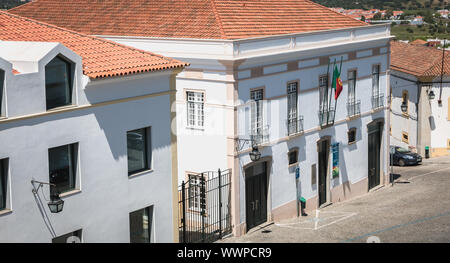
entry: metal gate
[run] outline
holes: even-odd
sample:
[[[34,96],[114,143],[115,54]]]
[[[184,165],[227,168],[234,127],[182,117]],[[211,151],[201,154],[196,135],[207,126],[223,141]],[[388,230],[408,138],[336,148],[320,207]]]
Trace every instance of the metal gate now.
[[[178,204],[179,218],[179,237],[180,243],[209,243],[220,239],[224,236],[232,233],[230,210],[231,211],[230,201],[231,195],[231,173],[230,169],[222,171],[220,169],[216,172],[204,172],[200,174],[196,174],[188,175],[188,181],[183,181],[179,189],[179,200]]]

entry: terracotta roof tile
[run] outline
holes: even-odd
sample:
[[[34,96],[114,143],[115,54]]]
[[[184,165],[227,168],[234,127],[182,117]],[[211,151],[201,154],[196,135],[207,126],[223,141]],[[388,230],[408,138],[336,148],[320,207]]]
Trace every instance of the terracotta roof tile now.
[[[426,45],[428,42],[424,40],[420,39],[417,39],[409,43],[412,45]]]
[[[437,49],[432,47],[413,45],[395,41],[391,41],[391,69],[407,73],[419,77],[435,77],[441,75],[442,65],[442,58],[444,52],[444,75],[450,75],[450,52]]]
[[[159,55],[125,46],[117,43],[99,38],[86,35],[41,22],[0,11],[0,40],[9,41],[59,42],[82,57],[83,69],[83,73],[92,78],[99,78],[133,74],[144,72],[183,67],[187,65],[186,63]]]
[[[183,38],[224,39],[235,39],[325,30],[350,27],[365,26],[364,22],[351,18],[308,0],[160,0],[156,1],[140,0],[37,0],[10,10],[10,12],[92,35],[111,35]]]
[[[20,74],[20,72],[13,68],[12,71],[12,73],[16,75],[16,74]]]

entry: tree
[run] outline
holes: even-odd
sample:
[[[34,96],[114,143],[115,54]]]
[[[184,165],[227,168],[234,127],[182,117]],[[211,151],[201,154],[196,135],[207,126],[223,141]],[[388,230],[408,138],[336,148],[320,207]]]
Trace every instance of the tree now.
[[[365,22],[366,20],[365,16],[363,14],[361,17],[361,21]]]
[[[373,20],[381,20],[382,15],[380,14],[382,13],[378,12],[373,16]]]

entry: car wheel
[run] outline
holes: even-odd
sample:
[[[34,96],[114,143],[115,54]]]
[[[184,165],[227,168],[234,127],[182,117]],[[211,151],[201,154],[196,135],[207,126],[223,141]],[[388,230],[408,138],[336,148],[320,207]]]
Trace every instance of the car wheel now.
[[[400,159],[398,162],[399,166],[403,166],[401,167],[405,166],[406,163],[405,162],[403,159]]]

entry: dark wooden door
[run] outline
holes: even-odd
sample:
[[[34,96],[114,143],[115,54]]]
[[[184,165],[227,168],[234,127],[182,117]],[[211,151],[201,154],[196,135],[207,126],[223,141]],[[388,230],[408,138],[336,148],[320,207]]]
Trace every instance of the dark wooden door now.
[[[319,158],[319,186],[318,184],[319,190],[319,206],[327,202],[327,174],[328,168],[329,146],[329,142],[328,140],[324,140],[319,142],[319,154],[318,152]]]
[[[266,162],[261,163],[246,169],[245,173],[246,179],[246,216],[247,230],[267,221],[267,183]]]
[[[368,184],[369,190],[376,186],[380,185],[380,154],[381,140],[381,136],[380,131],[381,133],[380,124],[376,123],[368,126]]]

